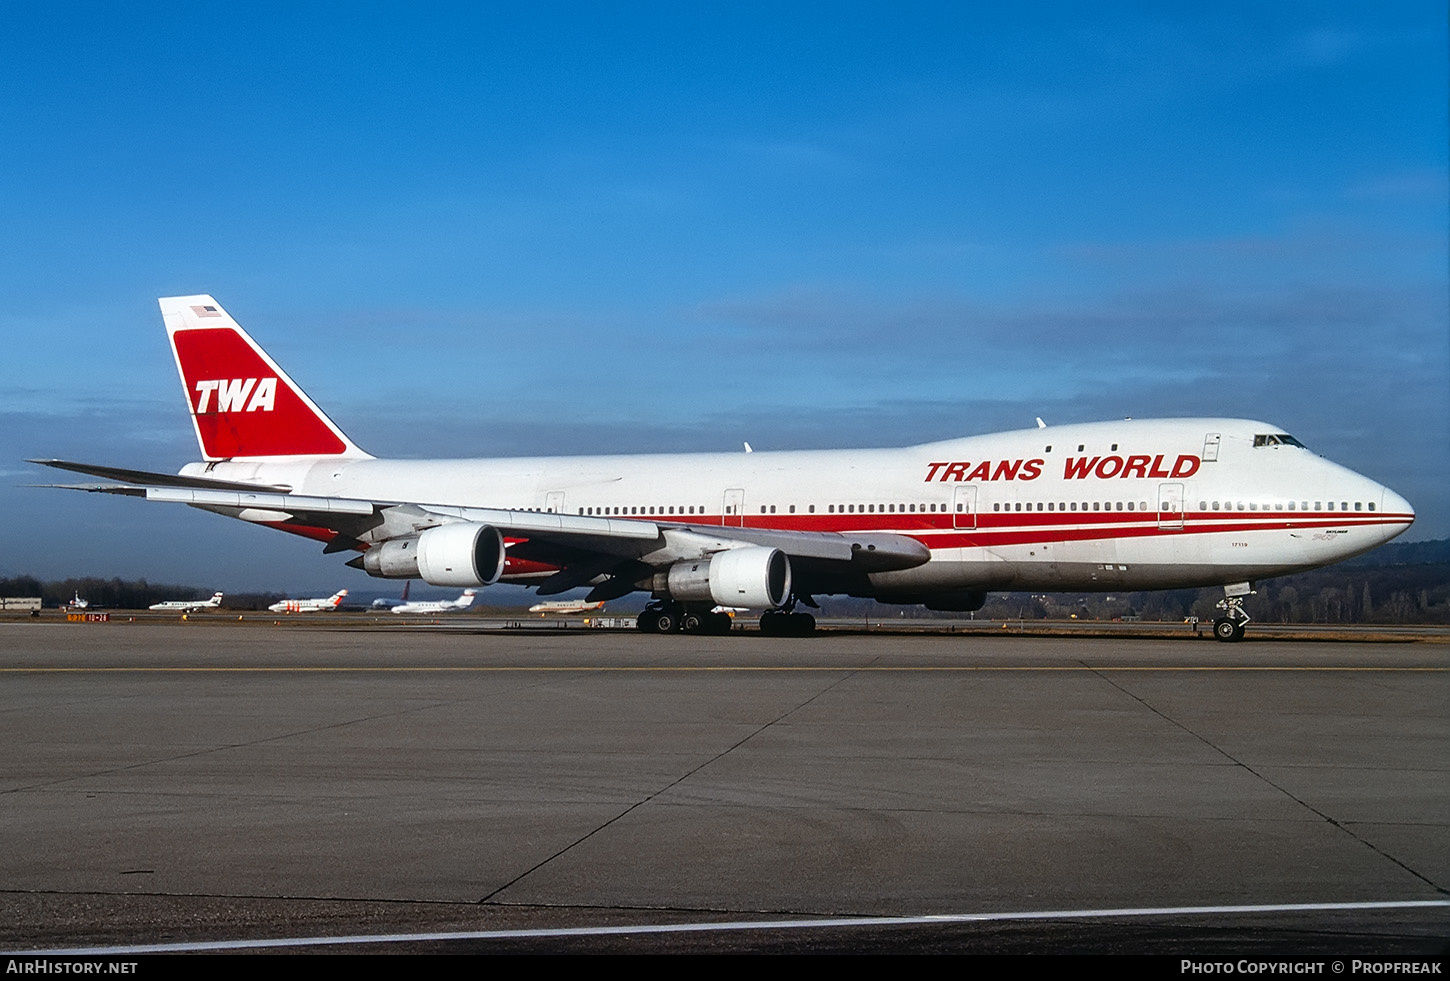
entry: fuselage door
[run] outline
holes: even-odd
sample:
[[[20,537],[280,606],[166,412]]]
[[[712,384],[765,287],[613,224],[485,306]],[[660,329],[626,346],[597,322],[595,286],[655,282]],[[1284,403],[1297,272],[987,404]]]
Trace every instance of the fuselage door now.
[[[1217,433],[1206,434],[1202,457],[1202,462],[1216,462],[1220,448],[1221,434]]]
[[[967,484],[955,486],[953,498],[953,508],[954,528],[977,528],[977,499],[978,489],[975,485]]]
[[[545,509],[549,513],[563,513],[565,495],[564,492],[547,492],[546,497]]]
[[[1180,483],[1161,483],[1159,487],[1158,528],[1172,530],[1184,528],[1184,485]]]
[[[722,511],[722,526],[729,527],[743,527],[743,519],[745,490],[736,488],[725,490]]]

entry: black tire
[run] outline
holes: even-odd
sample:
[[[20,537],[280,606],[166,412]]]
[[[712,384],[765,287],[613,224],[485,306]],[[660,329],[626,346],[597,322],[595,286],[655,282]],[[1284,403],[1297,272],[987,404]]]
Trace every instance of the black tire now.
[[[782,628],[784,626],[783,619],[784,615],[775,611],[765,611],[759,621],[761,633],[767,636],[779,636],[784,632]]]
[[[1244,628],[1235,620],[1228,618],[1220,618],[1214,622],[1214,637],[1221,642],[1236,642],[1242,639],[1244,635]]]
[[[790,615],[790,636],[810,636],[815,632],[816,624],[814,616],[810,614],[798,613]]]
[[[726,613],[714,613],[709,616],[710,633],[717,635],[726,635],[731,632],[733,624],[732,618]]]
[[[705,624],[704,617],[696,613],[686,613],[681,620],[681,627],[684,632],[692,634],[705,632],[704,628]]]
[[[658,629],[656,621],[658,615],[657,611],[645,610],[637,617],[637,629],[643,632],[654,632]]]
[[[666,610],[657,614],[654,627],[656,633],[665,634],[673,633],[679,626],[676,616]]]

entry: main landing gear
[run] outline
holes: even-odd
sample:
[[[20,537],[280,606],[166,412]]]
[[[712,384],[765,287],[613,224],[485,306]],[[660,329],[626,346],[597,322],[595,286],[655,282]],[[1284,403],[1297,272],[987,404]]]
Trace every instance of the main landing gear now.
[[[1254,593],[1249,583],[1240,583],[1225,586],[1225,598],[1217,603],[1217,608],[1224,611],[1224,615],[1214,621],[1213,629],[1215,638],[1222,642],[1237,642],[1243,639],[1246,626],[1251,619],[1243,607],[1244,597]]]
[[[733,621],[727,613],[718,613],[690,608],[676,601],[654,601],[638,616],[636,624],[638,630],[647,633],[669,634],[678,632],[706,635],[723,635],[731,632]],[[784,608],[765,612],[760,619],[760,632],[767,636],[799,637],[813,634],[816,626],[815,618],[811,614],[794,612],[795,601],[794,597]]]
[[[812,614],[793,612],[797,602],[797,596],[791,596],[782,609],[767,611],[760,617],[760,632],[767,636],[788,636],[793,637],[808,636],[814,633],[817,624]],[[816,606],[815,602],[807,596],[804,601],[812,606]]]
[[[807,613],[788,612],[782,611],[767,611],[760,617],[760,632],[768,636],[807,636],[814,633],[816,624],[814,616]]]
[[[667,634],[680,631],[692,634],[717,635],[730,633],[732,621],[728,614],[689,609],[676,602],[657,602],[649,604],[637,619],[637,627],[641,632]]]

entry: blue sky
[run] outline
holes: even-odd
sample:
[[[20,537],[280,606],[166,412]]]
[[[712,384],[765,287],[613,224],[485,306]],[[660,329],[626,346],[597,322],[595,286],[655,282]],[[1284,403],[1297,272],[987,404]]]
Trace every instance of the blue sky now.
[[[197,455],[154,301],[156,296],[213,293],[360,444],[378,456],[440,456],[901,444],[1049,422],[1198,414],[1267,418],[1326,455],[1401,490],[1421,514],[1409,539],[1450,537],[1450,251],[1447,247],[1447,29],[1443,4],[1150,4],[528,4],[410,9],[365,5],[8,5],[0,45],[0,246],[0,502],[14,516],[0,540],[0,574],[141,576],[228,588],[315,589],[374,585],[308,543],[182,509],[18,487],[49,478],[21,461],[45,455],[172,471]]]

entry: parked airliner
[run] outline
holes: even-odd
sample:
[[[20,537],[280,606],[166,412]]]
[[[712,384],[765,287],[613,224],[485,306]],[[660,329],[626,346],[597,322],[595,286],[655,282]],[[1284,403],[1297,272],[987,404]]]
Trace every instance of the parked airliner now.
[[[653,599],[638,622],[642,631],[728,631],[730,620],[714,607],[762,609],[761,629],[774,634],[809,633],[817,594],[846,594],[946,611],[974,611],[993,590],[1081,591],[1224,586],[1216,637],[1240,640],[1253,581],[1336,562],[1383,544],[1411,526],[1415,512],[1400,494],[1315,454],[1270,422],[1219,418],[1135,420],[1054,426],[887,449],[427,461],[375,459],[351,441],[209,295],[161,298],[160,305],[203,459],[172,475],[55,460],[35,461],[110,481],[79,488],[181,503],[326,542],[324,552],[358,551],[348,564],[382,578],[419,578],[439,586],[477,587],[499,582],[532,584],[542,597],[589,585],[589,603],[646,591]]]
[[[148,609],[154,611],[190,613],[206,609],[214,609],[219,608],[223,597],[223,592],[216,592],[209,600],[201,601],[194,600],[180,601],[166,601],[151,605]]]
[[[293,613],[334,611],[338,609],[348,593],[347,588],[338,591],[329,597],[308,599],[289,599],[280,601],[269,606],[268,611],[282,613]]]
[[[458,599],[447,601],[414,601],[402,603],[391,608],[391,612],[397,614],[425,615],[459,612],[470,608],[475,601],[476,593],[475,589],[465,589]]]
[[[537,613],[542,616],[553,615],[568,615],[602,611],[605,605],[604,601],[594,602],[562,600],[542,602],[529,607],[528,612]]]

